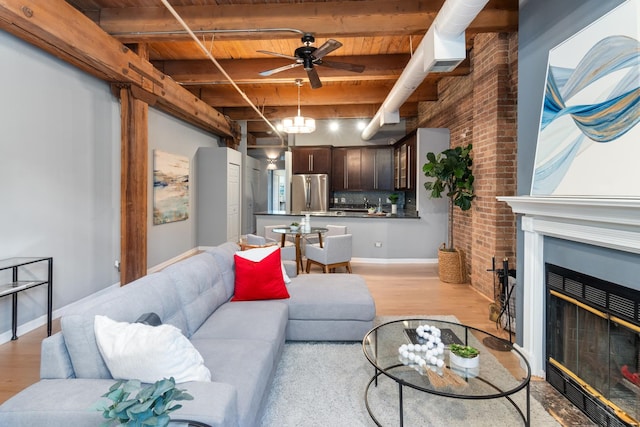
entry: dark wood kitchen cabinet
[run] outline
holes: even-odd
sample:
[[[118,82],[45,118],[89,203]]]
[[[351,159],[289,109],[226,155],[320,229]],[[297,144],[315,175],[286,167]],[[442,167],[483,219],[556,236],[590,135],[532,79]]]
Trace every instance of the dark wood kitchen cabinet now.
[[[345,147],[343,148],[334,148],[332,155],[332,191],[355,190],[394,190],[393,175],[393,147]]]
[[[416,156],[416,135],[415,132],[408,135],[399,141],[394,146],[394,185],[396,190],[411,190],[415,188],[416,184],[416,178],[417,169],[416,165],[417,161]]]
[[[361,148],[334,148],[332,151],[332,187],[333,191],[353,190],[362,190],[361,177]]]
[[[380,147],[378,148],[368,147],[361,149],[361,171],[360,180],[363,190],[394,190],[393,159],[393,153],[394,149],[391,147]]]
[[[298,147],[292,148],[292,173],[297,174],[313,173],[318,174],[330,174],[332,167],[331,161],[332,153],[331,147],[328,146],[324,147]]]

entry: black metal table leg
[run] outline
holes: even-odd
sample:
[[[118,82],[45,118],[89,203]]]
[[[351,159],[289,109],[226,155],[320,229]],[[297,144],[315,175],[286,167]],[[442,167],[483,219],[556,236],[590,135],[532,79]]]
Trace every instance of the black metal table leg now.
[[[530,382],[528,382],[526,388],[526,413],[525,426],[528,427],[530,426],[531,415],[530,414]]]
[[[48,261],[48,296],[47,319],[47,336],[51,336],[52,330],[52,308],[53,286],[53,261],[51,257]]]
[[[399,409],[400,427],[403,427],[403,392],[402,383],[398,383],[399,389]]]
[[[11,340],[18,340],[17,333],[17,311],[18,307],[17,302],[17,292],[12,295],[12,336]],[[18,280],[18,268],[13,266],[12,271],[12,279],[15,284]]]
[[[12,294],[12,336],[11,340],[16,340],[18,339],[17,332],[17,308],[18,310],[17,303],[17,293]]]

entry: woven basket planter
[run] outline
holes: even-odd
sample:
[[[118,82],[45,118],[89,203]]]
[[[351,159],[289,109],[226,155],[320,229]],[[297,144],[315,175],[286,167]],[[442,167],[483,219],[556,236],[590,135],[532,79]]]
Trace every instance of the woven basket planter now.
[[[447,283],[466,283],[467,279],[465,264],[465,259],[464,252],[457,249],[452,251],[444,250],[444,247],[439,249],[438,254],[439,277],[440,281]]]

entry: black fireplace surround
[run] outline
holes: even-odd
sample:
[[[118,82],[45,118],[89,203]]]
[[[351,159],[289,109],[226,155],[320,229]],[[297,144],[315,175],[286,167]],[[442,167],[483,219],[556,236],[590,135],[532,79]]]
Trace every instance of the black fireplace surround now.
[[[546,380],[600,426],[640,426],[640,292],[635,290],[550,264],[545,264],[546,288]]]

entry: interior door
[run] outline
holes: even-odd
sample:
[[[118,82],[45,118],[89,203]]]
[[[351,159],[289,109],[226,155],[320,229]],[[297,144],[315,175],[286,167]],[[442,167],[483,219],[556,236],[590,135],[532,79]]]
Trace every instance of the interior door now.
[[[241,188],[241,181],[240,177],[241,173],[241,168],[239,164],[233,163],[229,163],[227,169],[227,241],[232,241],[237,242],[240,238],[240,227],[241,223],[240,216],[240,198],[242,193]]]

